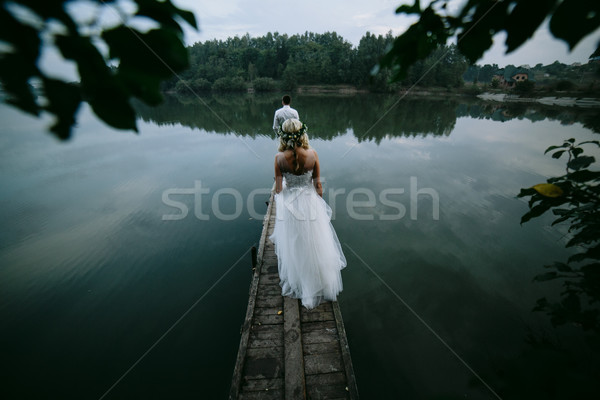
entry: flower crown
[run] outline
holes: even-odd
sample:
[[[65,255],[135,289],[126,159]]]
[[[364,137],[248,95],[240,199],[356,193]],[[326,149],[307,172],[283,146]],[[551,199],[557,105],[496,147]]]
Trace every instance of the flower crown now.
[[[278,136],[286,143],[288,147],[294,147],[294,144],[301,145],[301,137],[307,132],[308,128],[303,122],[301,127],[298,131],[294,132],[288,132],[284,131],[282,127],[283,123],[279,125]]]

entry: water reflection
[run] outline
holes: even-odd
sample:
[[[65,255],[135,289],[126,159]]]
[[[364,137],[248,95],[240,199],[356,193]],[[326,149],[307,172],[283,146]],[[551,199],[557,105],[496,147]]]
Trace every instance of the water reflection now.
[[[207,222],[190,216],[182,221],[163,221],[161,216],[174,212],[161,201],[163,190],[192,187],[197,179],[213,193],[222,188],[235,188],[245,200],[253,189],[272,186],[272,158],[276,148],[271,129],[272,114],[279,105],[279,96],[218,96],[199,99],[169,99],[161,108],[138,107],[144,119],[138,136],[109,130],[97,124],[85,107],[73,141],[57,145],[41,133],[44,127],[0,109],[5,131],[0,138],[0,174],[3,184],[0,213],[4,229],[0,237],[0,319],[8,327],[0,332],[3,357],[10,368],[2,398],[98,398],[166,329],[257,241],[262,224],[244,209],[239,219],[225,222],[214,218],[210,201],[202,201],[203,213],[212,216]],[[326,190],[346,189],[338,198],[335,225],[340,240],[358,254],[505,399],[522,383],[505,378],[511,371],[531,384],[530,398],[551,397],[554,386],[542,392],[547,369],[553,369],[552,381],[567,389],[578,380],[596,381],[597,369],[587,368],[589,351],[580,332],[565,327],[555,333],[543,314],[530,312],[536,298],[562,290],[530,283],[543,264],[570,256],[560,243],[562,233],[548,227],[547,218],[518,227],[526,205],[514,198],[520,189],[564,172],[564,164],[542,154],[546,147],[569,136],[587,140],[596,135],[584,128],[590,111],[447,99],[405,99],[374,125],[399,98],[391,96],[295,96],[292,102],[310,127],[326,176]],[[449,393],[455,397],[492,398],[485,388],[472,386],[474,376],[348,251],[349,267],[344,272],[344,291],[340,298],[360,391],[364,398],[436,398]],[[114,398],[225,398],[228,390],[246,306],[250,268],[242,262],[115,390]],[[358,221],[350,217],[345,204],[351,190],[364,187],[378,194],[389,188],[405,188],[407,192],[394,198],[408,208],[404,219],[384,222],[379,216],[394,211],[377,200],[373,213],[374,221]],[[440,220],[433,220],[431,197],[419,196],[419,220],[410,219],[409,189],[412,176],[418,177],[418,188],[434,188],[440,195]],[[530,327],[538,336],[547,332],[572,350],[544,363],[545,349],[525,341]],[[246,141],[260,159],[251,155],[233,134],[252,138]],[[255,209],[264,212],[264,199],[256,198]],[[193,210],[193,197],[179,199]],[[224,202],[222,212],[232,212]],[[350,145],[354,150],[341,157]]]
[[[373,141],[378,144],[385,137],[448,136],[456,125],[457,118],[466,117],[503,122],[515,119],[526,119],[536,123],[547,119],[567,125],[579,122],[585,127],[595,132],[600,132],[600,114],[594,109],[556,107],[533,103],[508,103],[484,102],[471,98],[450,97],[445,99],[419,98],[399,98],[395,96],[370,94],[350,96],[297,95],[293,101],[293,106],[299,110],[301,119],[308,125],[311,137],[329,140],[351,131],[359,141]],[[198,98],[169,96],[161,107],[151,108],[140,103],[135,105],[142,119],[162,126],[178,123],[191,128],[224,134],[233,133],[244,136],[274,136],[270,124],[274,112],[280,105],[278,95],[216,95]]]

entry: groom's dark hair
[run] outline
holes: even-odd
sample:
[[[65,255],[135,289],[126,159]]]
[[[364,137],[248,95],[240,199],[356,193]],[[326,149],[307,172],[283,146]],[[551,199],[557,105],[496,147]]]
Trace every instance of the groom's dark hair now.
[[[282,97],[282,101],[284,105],[289,105],[291,102],[291,96],[287,95],[285,95]]]

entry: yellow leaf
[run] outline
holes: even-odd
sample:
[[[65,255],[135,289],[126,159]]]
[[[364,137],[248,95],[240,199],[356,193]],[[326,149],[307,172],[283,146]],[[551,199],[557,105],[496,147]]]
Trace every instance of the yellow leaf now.
[[[542,184],[538,184],[532,187],[534,188],[538,193],[546,197],[549,197],[554,198],[559,197],[563,195],[563,191],[559,186],[552,184],[544,183]]]
[[[281,315],[282,313],[282,312],[280,309],[277,313],[277,315]]]

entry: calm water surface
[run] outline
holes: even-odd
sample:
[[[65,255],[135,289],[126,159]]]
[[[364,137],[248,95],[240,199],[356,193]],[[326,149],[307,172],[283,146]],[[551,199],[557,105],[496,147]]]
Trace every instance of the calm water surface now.
[[[83,109],[73,140],[62,144],[43,131],[51,121],[30,119],[2,105],[0,145],[0,322],[0,347],[4,366],[0,398],[99,399],[176,321],[180,321],[105,398],[226,398],[237,351],[251,274],[249,248],[259,241],[267,193],[273,182],[273,158],[276,146],[270,126],[279,99],[275,95],[240,98],[171,99],[157,110],[140,106],[139,135],[112,130],[95,121],[88,109]],[[515,198],[519,190],[563,173],[564,161],[542,155],[545,148],[569,137],[598,140],[598,110],[555,109],[444,100],[405,99],[380,119],[398,98],[385,96],[319,97],[297,95],[293,103],[308,126],[312,145],[319,151],[326,199],[335,211],[334,224],[348,260],[340,300],[361,396],[366,399],[496,398],[490,388],[505,398],[557,398],[594,385],[598,372],[598,352],[576,326],[554,329],[545,314],[530,312],[539,297],[558,298],[560,284],[531,282],[547,263],[564,260],[570,253],[564,247],[567,226],[549,227],[550,217],[518,225],[527,203]],[[178,208],[163,201],[165,193],[190,211],[183,219]],[[347,209],[348,200],[365,201],[362,207]],[[206,191],[200,195],[189,194],[196,185]],[[435,219],[436,197],[439,201],[439,218]],[[178,319],[198,301],[184,319]]]

